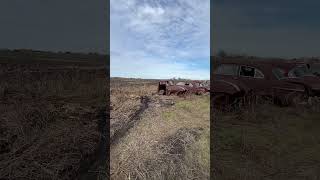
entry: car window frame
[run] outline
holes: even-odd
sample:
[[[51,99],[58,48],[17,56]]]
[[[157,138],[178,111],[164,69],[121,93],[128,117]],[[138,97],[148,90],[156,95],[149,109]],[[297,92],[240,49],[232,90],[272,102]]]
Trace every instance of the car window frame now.
[[[299,65],[298,65],[291,69],[288,73],[288,77],[291,78],[300,78],[306,75],[310,75],[308,72],[309,70],[311,74],[311,72],[312,70],[308,68],[306,64],[301,64]],[[306,72],[304,75],[300,76],[295,76],[297,75],[293,72],[299,68],[300,68],[302,67],[306,69],[307,69],[307,74]]]
[[[220,64],[215,70],[214,74],[218,75],[229,76],[237,76],[238,78],[240,70],[240,65],[236,64]],[[216,71],[222,66],[234,66],[238,69],[236,69],[236,73],[234,74],[226,74],[216,73]]]
[[[274,77],[278,80],[284,79],[287,77],[284,75],[285,76],[281,78],[279,76],[278,78],[274,71],[275,70],[277,69],[284,72],[284,74],[287,74],[285,73],[287,72],[283,69],[278,67],[274,67],[273,69],[272,67],[272,73]]]
[[[317,73],[315,72],[320,73],[320,62],[319,64],[317,63],[312,65],[311,65],[310,69],[312,73]]]
[[[263,72],[259,69],[255,67],[246,65],[239,65],[238,74],[239,77],[249,78],[260,79],[265,79],[265,76]],[[253,78],[252,76],[245,76],[240,74],[241,72],[241,68],[242,66],[252,68],[254,69],[254,74]],[[262,75],[262,77],[256,77],[256,73],[257,69]]]

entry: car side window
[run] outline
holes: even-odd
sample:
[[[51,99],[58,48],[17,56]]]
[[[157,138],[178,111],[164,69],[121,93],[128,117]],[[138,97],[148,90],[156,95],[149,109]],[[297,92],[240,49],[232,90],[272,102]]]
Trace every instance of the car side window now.
[[[289,77],[301,77],[305,75],[306,74],[308,74],[308,70],[306,66],[298,66],[294,68],[288,73]]]
[[[312,73],[317,75],[320,74],[320,64],[316,64],[311,66],[310,70]]]
[[[184,85],[191,87],[193,87],[193,84],[189,83],[187,83]]]
[[[279,68],[274,68],[272,71],[274,75],[278,80],[281,79],[285,77],[285,71]]]
[[[254,77],[255,73],[255,69],[252,67],[245,66],[241,66],[240,69],[240,76],[249,77]]]
[[[259,70],[253,67],[245,66],[241,66],[240,69],[240,76],[247,77],[260,78],[264,78],[264,77],[263,73]]]
[[[223,64],[218,67],[217,68],[214,73],[216,74],[223,75],[230,75],[237,76],[238,74],[238,67],[237,65],[229,64]]]
[[[261,70],[255,69],[255,76],[253,77],[258,78],[264,78],[264,74],[260,71]]]
[[[311,68],[313,71],[320,72],[320,64],[314,64],[316,65],[312,65]]]

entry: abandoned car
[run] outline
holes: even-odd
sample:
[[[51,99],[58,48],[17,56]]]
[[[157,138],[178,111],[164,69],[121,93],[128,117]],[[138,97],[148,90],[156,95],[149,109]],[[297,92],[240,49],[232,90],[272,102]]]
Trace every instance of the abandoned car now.
[[[205,92],[209,92],[209,87],[205,85],[201,82],[200,81],[184,82],[179,82],[175,84],[173,83],[175,82],[171,81],[167,80],[169,81],[160,81],[158,85],[158,94],[163,95],[179,95],[194,94],[201,95],[207,93]]]
[[[309,77],[303,76],[303,78],[299,77],[289,77],[287,70],[292,68],[288,66],[295,66],[287,64],[288,68],[284,68],[285,64],[281,64],[261,61],[230,60],[226,61],[223,60],[214,62],[213,82],[212,91],[214,106],[223,106],[233,104],[239,104],[239,102],[243,102],[250,99],[249,97],[261,97],[269,99],[276,103],[283,105],[295,104],[306,100],[310,96],[317,94],[320,87],[320,83],[313,76]]]
[[[308,96],[311,97],[317,96],[318,98],[320,95],[320,80],[315,74],[312,70],[312,66],[314,68],[313,64],[303,63],[305,62],[300,62],[298,63],[280,63],[273,65],[278,69],[279,73],[278,74],[280,79],[286,81],[297,84],[299,84],[303,85],[305,89]]]

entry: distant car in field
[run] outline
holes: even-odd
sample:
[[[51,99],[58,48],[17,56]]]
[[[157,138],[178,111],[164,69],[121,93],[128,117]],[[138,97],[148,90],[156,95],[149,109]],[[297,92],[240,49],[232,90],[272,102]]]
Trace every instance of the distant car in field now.
[[[160,81],[158,87],[158,94],[163,95],[169,95],[176,94],[174,95],[191,94],[195,94],[199,95],[209,92],[209,87],[204,85],[203,84],[203,83],[199,81],[183,82],[179,82],[175,84],[174,83],[173,81]]]
[[[309,83],[306,79],[305,82],[300,78],[290,78],[286,76],[286,72],[282,66],[275,63],[264,61],[230,60],[227,61],[222,60],[214,62],[214,70],[213,74],[212,87],[213,100],[215,105],[226,105],[236,103],[240,100],[243,99],[249,95],[259,96],[269,98],[278,103],[284,105],[295,103],[306,100],[309,95],[309,86],[305,85]]]

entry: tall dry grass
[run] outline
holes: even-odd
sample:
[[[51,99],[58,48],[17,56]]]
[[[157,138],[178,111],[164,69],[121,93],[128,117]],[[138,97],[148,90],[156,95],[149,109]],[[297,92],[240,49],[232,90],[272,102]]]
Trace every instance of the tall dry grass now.
[[[213,146],[213,165],[212,170],[214,175],[212,179],[236,179],[238,180],[245,179],[318,179],[319,175],[319,152],[320,148],[319,143],[319,118],[320,112],[319,105],[291,107],[282,107],[276,106],[270,103],[261,103],[231,112],[221,112],[215,111],[213,125],[214,129]]]
[[[0,129],[1,134],[0,145],[0,179],[73,179],[77,177],[82,162],[94,155],[100,142],[100,133],[98,129],[99,114],[100,110],[106,107],[106,80],[101,72],[93,70],[87,71],[83,71],[75,69],[66,69],[48,72],[44,71],[32,72],[26,66],[26,71],[16,71],[12,73],[4,71],[0,76],[0,99],[1,103],[0,107],[1,117]]]
[[[149,107],[131,129],[129,129],[126,136],[122,137],[118,143],[111,147],[111,179],[209,179],[209,97],[195,97],[195,96],[183,98],[173,97],[178,102],[172,107],[162,107],[160,104],[162,97],[155,95],[157,88],[157,82],[149,83],[154,85],[145,87],[141,86],[141,82],[135,82],[135,85],[131,85],[127,82],[122,84],[117,87],[126,93],[124,102],[131,101],[129,96],[149,96],[150,100]],[[111,102],[118,97],[114,97],[113,92],[111,92]],[[123,88],[123,84],[128,85]],[[122,103],[120,106],[126,104]],[[122,91],[116,91],[117,93]]]

